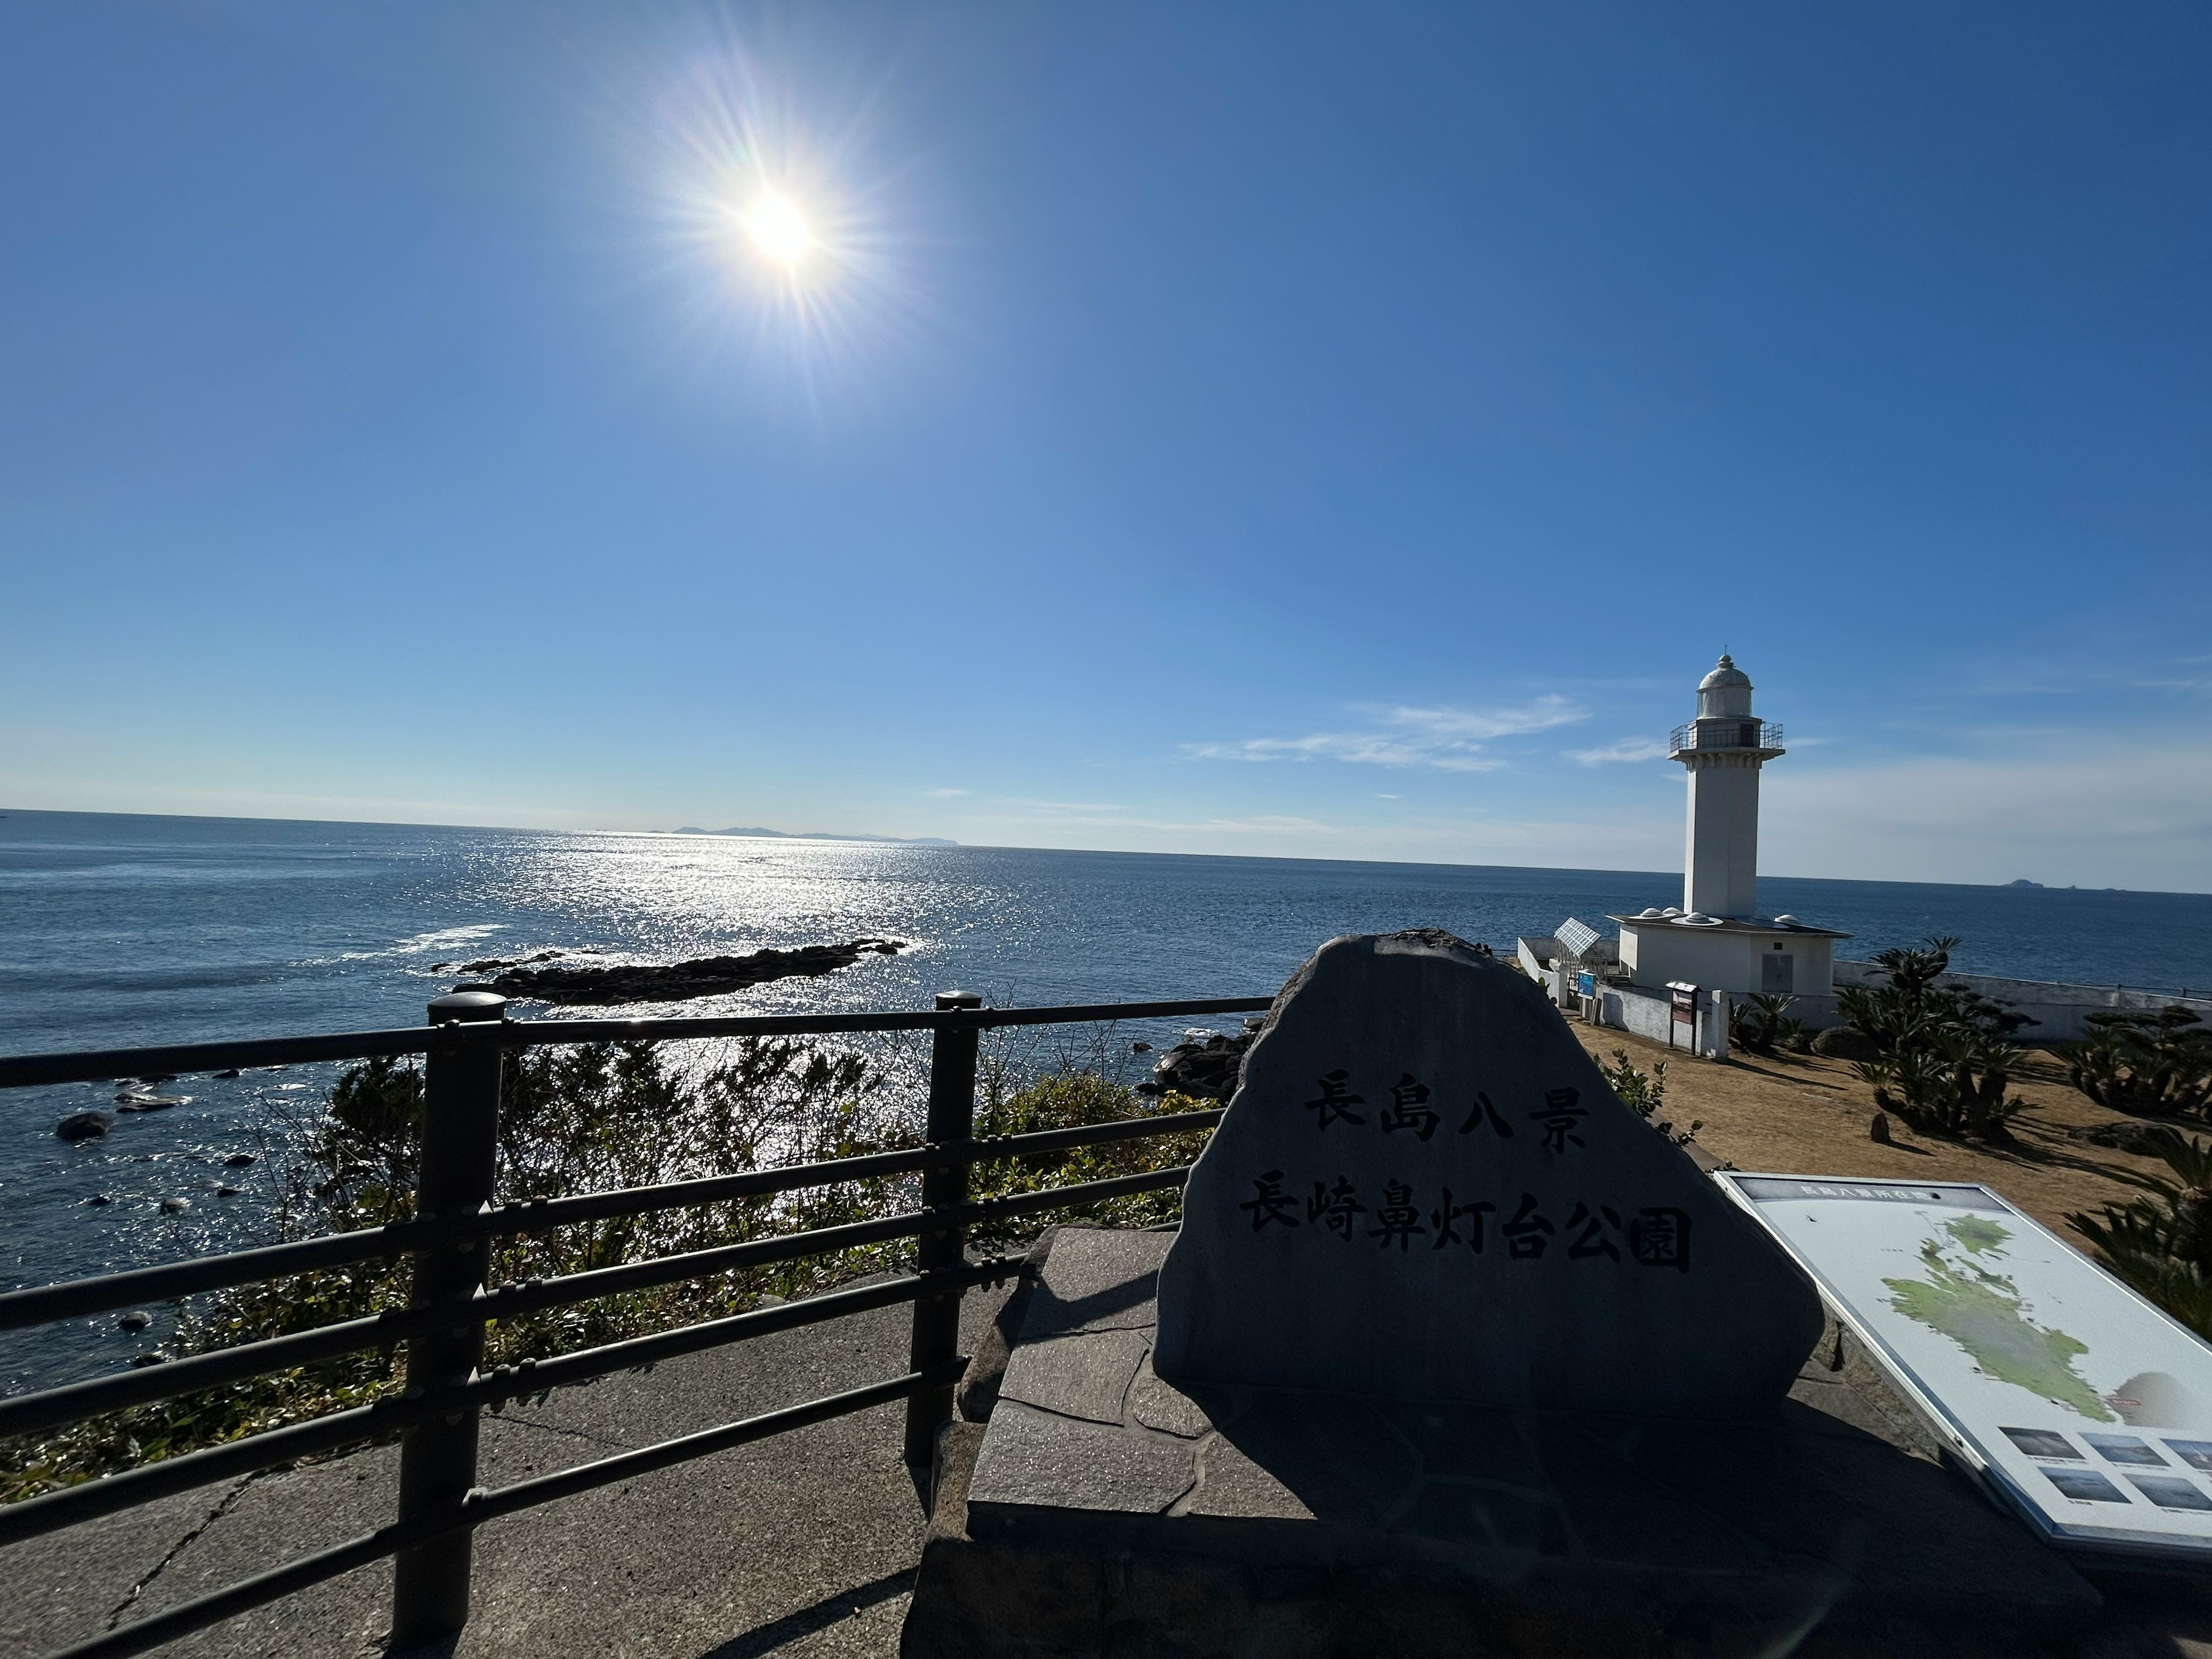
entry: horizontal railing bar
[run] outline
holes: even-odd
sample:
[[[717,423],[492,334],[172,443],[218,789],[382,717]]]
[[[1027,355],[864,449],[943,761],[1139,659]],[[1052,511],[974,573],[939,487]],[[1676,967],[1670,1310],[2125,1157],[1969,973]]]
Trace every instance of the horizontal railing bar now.
[[[823,1035],[925,1030],[962,1022],[986,1027],[1106,1021],[1265,1011],[1273,999],[1249,997],[1041,1007],[781,1016],[675,1017],[623,1020],[504,1020],[496,1028],[500,1046],[519,1048],[601,1042],[690,1040],[718,1036]],[[164,1072],[179,1075],[219,1070],[426,1052],[445,1036],[438,1027],[419,1026],[359,1032],[0,1057],[0,1089],[102,1080]],[[482,1041],[482,1032],[471,1028],[469,1036]]]
[[[1042,1024],[1086,1023],[1263,1011],[1273,1006],[1272,996],[1006,1008],[986,1007],[886,1013],[784,1016],[678,1016],[630,1019],[508,1019],[501,1027],[502,1044],[515,1046],[637,1041],[660,1041],[756,1035],[794,1036],[936,1029],[957,1024],[988,1028]]]
[[[948,1143],[942,1150],[945,1154],[962,1153],[958,1158],[945,1157],[945,1163],[984,1164],[1007,1161],[1091,1145],[1198,1131],[1218,1127],[1225,1114],[1225,1107],[1213,1107],[1193,1111],[1117,1120],[1017,1135],[981,1137],[968,1143]]]
[[[894,1306],[949,1291],[987,1284],[1013,1276],[1021,1270],[1024,1257],[1000,1256],[949,1271],[902,1276],[853,1289],[793,1300],[781,1304],[499,1370],[428,1402],[430,1410],[485,1404],[576,1383],[679,1356]]]
[[[435,1027],[417,1027],[281,1038],[248,1039],[109,1050],[57,1053],[0,1057],[0,1089],[78,1082],[99,1082],[159,1073],[179,1074],[427,1052],[439,1035]]]
[[[488,1492],[472,1493],[457,1525],[476,1525],[623,1480],[635,1478],[714,1454],[905,1398],[911,1394],[960,1382],[971,1358],[961,1354],[938,1365],[772,1413],[619,1454]]]
[[[398,1396],[173,1457],[0,1507],[0,1547],[210,1483],[386,1436],[441,1412],[516,1398],[672,1358],[899,1304],[944,1290],[990,1283],[1018,1273],[1023,1258],[1002,1255],[950,1273],[903,1277],[823,1295],[489,1372],[461,1389],[410,1397]]]
[[[204,1291],[347,1266],[467,1237],[477,1229],[466,1217],[447,1220],[400,1223],[288,1243],[0,1293],[0,1331],[102,1312],[142,1302],[167,1301]]]
[[[499,1207],[487,1217],[490,1231],[535,1231],[576,1222],[741,1199],[808,1188],[961,1165],[1008,1161],[1089,1145],[1196,1131],[1218,1125],[1224,1108],[1127,1120],[1012,1136],[994,1137],[767,1170],[738,1173]]]
[[[142,1505],[176,1493],[385,1437],[429,1414],[428,1403],[395,1396],[155,1462],[0,1506],[0,1547],[58,1530],[98,1516]]]
[[[375,1562],[452,1530],[459,1522],[434,1515],[392,1524],[298,1559],[51,1653],[46,1659],[117,1659],[142,1653]]]
[[[470,1304],[398,1309],[283,1336],[265,1339],[0,1401],[0,1435],[28,1434],[120,1409],[291,1369],[366,1349],[391,1345],[438,1325],[465,1322],[471,1316]]]
[[[143,1302],[156,1302],[431,1248],[479,1233],[492,1235],[538,1231],[577,1222],[726,1200],[943,1167],[1010,1160],[1084,1146],[1200,1130],[1218,1125],[1223,1108],[1139,1118],[795,1166],[499,1206],[477,1218],[453,1217],[414,1221],[0,1293],[0,1331],[82,1316]]]
[[[319,1358],[380,1345],[398,1336],[459,1321],[507,1319],[611,1295],[877,1243],[1179,1185],[1188,1176],[1188,1165],[1054,1188],[933,1212],[923,1211],[661,1257],[499,1288],[464,1304],[410,1308],[47,1390],[0,1402],[0,1431],[25,1432],[307,1362],[293,1355]]]
[[[873,1220],[684,1253],[502,1288],[488,1293],[475,1306],[479,1317],[507,1318],[632,1291],[819,1254],[824,1254],[1060,1207],[1069,1207],[1182,1183],[1188,1176],[1188,1165],[1073,1185],[930,1212],[911,1212]]]
[[[1095,1023],[1219,1013],[1264,1013],[1274,1005],[1273,994],[1253,997],[1035,1007],[981,1008],[972,1013],[986,1027],[1062,1023]]]
[[[295,1352],[321,1358],[381,1345],[395,1332],[409,1333],[459,1322],[509,1319],[611,1295],[939,1231],[1178,1185],[1188,1177],[1188,1165],[1058,1188],[934,1211],[915,1211],[866,1222],[783,1235],[501,1287],[465,1304],[410,1308],[52,1389],[0,1402],[0,1432],[30,1432],[99,1413],[296,1364]]]
[[[579,1492],[884,1404],[956,1381],[968,1363],[964,1357],[934,1367],[490,1492],[476,1492],[453,1510],[392,1524],[60,1650],[48,1659],[118,1659],[139,1653],[457,1529],[475,1526]]]
[[[980,1222],[1015,1218],[1056,1208],[1070,1207],[1185,1184],[1193,1166],[1181,1165],[1158,1170],[1051,1188],[967,1205],[948,1214],[951,1222],[971,1227]]]

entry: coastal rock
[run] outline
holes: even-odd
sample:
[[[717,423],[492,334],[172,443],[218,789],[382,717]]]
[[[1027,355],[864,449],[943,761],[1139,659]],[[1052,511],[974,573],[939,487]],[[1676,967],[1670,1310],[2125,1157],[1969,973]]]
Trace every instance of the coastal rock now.
[[[189,1103],[191,1097],[149,1094],[134,1091],[126,1091],[115,1097],[118,1109],[124,1112],[147,1112],[169,1109]]]
[[[769,948],[746,955],[728,955],[663,965],[511,969],[493,978],[489,988],[507,996],[534,1000],[562,1006],[601,1006],[680,1000],[721,994],[787,977],[822,975],[851,965],[866,955],[895,956],[904,945],[892,939],[863,939],[844,944],[806,946],[788,950]]]
[[[189,1212],[191,1207],[191,1200],[179,1195],[162,1199],[160,1202],[159,1208],[163,1214],[181,1214]]]
[[[2124,1119],[2105,1123],[2074,1127],[2065,1132],[2069,1138],[2099,1146],[2147,1157],[2158,1157],[2162,1150],[2179,1139],[2177,1129],[2167,1124]]]
[[[1152,1079],[1137,1085],[1137,1092],[1152,1097],[1176,1092],[1196,1099],[1227,1101],[1236,1091],[1244,1059],[1263,1022],[1256,1018],[1246,1023],[1246,1028],[1234,1037],[1218,1033],[1193,1034],[1164,1052],[1155,1064]]]
[[[557,949],[549,949],[533,955],[513,959],[487,958],[463,963],[439,963],[431,964],[432,971],[456,971],[465,973],[481,973],[543,963],[557,959],[568,953]]]
[[[1853,1063],[1870,1061],[1879,1058],[1880,1049],[1873,1038],[1850,1026],[1838,1026],[1818,1033],[1811,1041],[1811,1049],[1814,1054]]]
[[[258,1161],[258,1156],[252,1153],[240,1152],[230,1155],[223,1160],[224,1167],[235,1169],[247,1167]]]
[[[118,1328],[124,1332],[134,1334],[146,1329],[152,1322],[150,1314],[143,1310],[134,1310],[122,1315],[118,1322]]]
[[[67,1141],[76,1142],[104,1136],[117,1121],[112,1114],[97,1110],[88,1110],[70,1115],[56,1125],[55,1134]]]

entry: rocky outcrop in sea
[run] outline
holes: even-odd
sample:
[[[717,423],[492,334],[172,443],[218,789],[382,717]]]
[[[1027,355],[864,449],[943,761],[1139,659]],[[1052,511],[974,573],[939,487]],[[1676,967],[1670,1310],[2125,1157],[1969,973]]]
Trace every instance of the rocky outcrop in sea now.
[[[564,1006],[599,1006],[681,1000],[717,995],[787,977],[823,975],[849,966],[868,955],[892,956],[905,947],[899,940],[863,939],[842,944],[804,946],[788,950],[768,948],[745,955],[726,955],[664,965],[639,964],[598,967],[509,968],[488,981],[490,988],[507,996]]]
[[[1243,1060],[1264,1020],[1259,1016],[1246,1020],[1244,1029],[1234,1036],[1215,1032],[1194,1032],[1164,1053],[1155,1064],[1152,1079],[1135,1086],[1139,1093],[1154,1097],[1176,1092],[1195,1099],[1226,1102],[1234,1093],[1239,1080]]]

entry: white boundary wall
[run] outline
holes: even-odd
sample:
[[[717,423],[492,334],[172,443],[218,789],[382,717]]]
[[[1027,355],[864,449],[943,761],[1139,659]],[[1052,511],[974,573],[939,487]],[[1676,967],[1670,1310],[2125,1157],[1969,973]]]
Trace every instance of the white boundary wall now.
[[[1585,1002],[1581,1017],[1589,1024],[1625,1030],[1655,1042],[1706,1059],[1726,1059],[1730,1000],[1725,992],[1706,991],[1698,995],[1695,1031],[1674,1024],[1671,994],[1634,986],[1601,985]]]
[[[2015,1039],[2033,1043],[2078,1041],[2090,1033],[2087,1015],[2106,1010],[2153,1012],[2172,1006],[2185,1006],[2212,1027],[2212,997],[2162,994],[2154,990],[2029,981],[1981,975],[1944,975],[1938,984],[1969,988],[2030,1018]],[[1662,1043],[1669,1039],[1669,1008],[1665,992],[1639,986],[1601,986],[1595,1001],[1594,1023],[1629,1031]],[[1556,951],[1556,941],[1524,939],[1517,942],[1520,963],[1559,1005],[1573,981],[1565,969],[1548,969],[1538,951]],[[1843,1024],[1834,994],[1798,994],[1789,1012],[1816,1033]],[[1884,984],[1886,976],[1870,963],[1838,958],[1834,963],[1833,981],[1838,988]],[[1700,1006],[1698,1053],[1714,1047],[1705,1029],[1711,1017],[1709,1008]]]
[[[2053,1042],[2075,1041],[2090,1034],[2086,1017],[2089,1012],[2112,1010],[2151,1012],[2175,1004],[2187,1008],[2212,1025],[2212,998],[2160,994],[2155,991],[2020,980],[1989,975],[1946,974],[1937,983],[1972,989],[2029,1017],[2033,1023],[2020,1029],[2016,1040]],[[1838,959],[1834,964],[1834,981],[1838,987],[1882,985],[1886,976],[1870,963]],[[1805,1018],[1808,1030],[1838,1024],[1832,997],[1804,1000],[1790,1013]],[[1820,1003],[1825,1018],[1810,1018],[1806,1003]]]

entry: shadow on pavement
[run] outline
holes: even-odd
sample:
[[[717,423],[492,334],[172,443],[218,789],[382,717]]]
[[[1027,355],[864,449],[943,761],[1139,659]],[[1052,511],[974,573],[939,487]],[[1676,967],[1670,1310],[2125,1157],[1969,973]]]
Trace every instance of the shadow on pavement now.
[[[720,1644],[698,1656],[698,1659],[762,1659],[789,1643],[822,1631],[871,1607],[912,1591],[916,1570],[909,1568],[839,1593]]]

